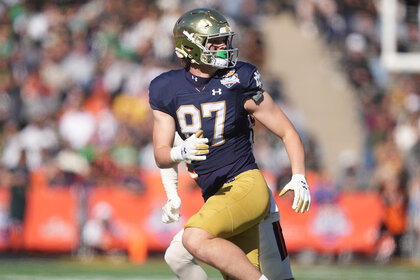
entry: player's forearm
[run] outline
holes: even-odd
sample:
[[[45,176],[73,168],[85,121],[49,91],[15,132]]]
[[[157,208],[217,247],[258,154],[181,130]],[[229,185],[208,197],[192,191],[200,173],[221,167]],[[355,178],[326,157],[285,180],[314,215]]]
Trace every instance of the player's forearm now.
[[[153,116],[154,120],[153,127],[153,138],[154,154],[156,163],[159,168],[169,168],[175,165],[175,161],[171,157],[171,151],[174,140],[175,130],[175,122],[173,118],[169,115],[163,112],[157,110],[153,110]]]
[[[300,138],[296,130],[293,125],[281,109],[272,99],[268,93],[264,92],[264,99],[258,104],[251,99],[247,100],[244,108],[249,112],[267,128],[284,142],[292,168],[293,174],[305,174],[304,149]]]
[[[300,174],[305,175],[305,158],[303,145],[300,138],[298,134],[295,130],[291,130],[286,133],[282,139],[284,143],[290,161],[292,172],[292,174]]]
[[[156,147],[154,151],[155,159],[156,163],[159,168],[170,168],[174,167],[179,163],[172,160],[171,153],[172,148],[168,146],[162,146],[160,147]]]

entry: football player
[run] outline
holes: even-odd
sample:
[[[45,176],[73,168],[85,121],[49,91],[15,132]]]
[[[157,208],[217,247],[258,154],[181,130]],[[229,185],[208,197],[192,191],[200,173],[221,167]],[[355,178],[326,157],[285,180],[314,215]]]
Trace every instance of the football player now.
[[[244,62],[237,62],[238,49],[232,47],[232,38],[234,34],[224,16],[212,9],[202,8],[186,12],[177,21],[174,28],[175,46],[176,54],[182,59],[184,68],[163,73],[152,81],[149,88],[149,102],[153,112],[153,139],[155,160],[159,168],[171,168],[181,161],[190,161],[205,202],[202,208],[186,222],[182,236],[182,244],[194,257],[220,270],[226,279],[229,277],[247,280],[268,279],[260,273],[258,253],[259,243],[259,222],[269,213],[270,197],[267,185],[255,161],[249,140],[248,114],[252,115],[283,141],[290,160],[293,174],[291,182],[283,191],[292,190],[300,194],[302,190],[308,190],[305,175],[304,150],[299,135],[289,120],[263,89],[260,75],[255,66]],[[294,202],[292,207],[298,212],[307,211],[310,204],[309,192],[302,192]],[[181,145],[173,147],[175,131],[179,133],[183,141]]]

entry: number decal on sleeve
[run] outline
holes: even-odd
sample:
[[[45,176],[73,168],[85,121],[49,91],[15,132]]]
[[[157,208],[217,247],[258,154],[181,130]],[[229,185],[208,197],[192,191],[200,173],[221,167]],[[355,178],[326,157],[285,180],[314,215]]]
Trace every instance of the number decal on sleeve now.
[[[223,136],[224,130],[226,111],[226,105],[225,101],[221,101],[215,102],[201,104],[201,112],[203,118],[210,118],[214,116],[214,131],[212,143],[211,142],[212,146],[221,145],[226,141]],[[201,129],[201,123],[200,110],[193,105],[181,105],[177,111],[177,116],[178,120],[181,130],[181,132],[188,135],[196,132]]]

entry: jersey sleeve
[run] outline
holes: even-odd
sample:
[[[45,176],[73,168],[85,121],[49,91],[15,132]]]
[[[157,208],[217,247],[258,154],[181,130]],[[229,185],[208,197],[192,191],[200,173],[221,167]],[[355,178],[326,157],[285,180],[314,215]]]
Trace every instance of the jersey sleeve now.
[[[264,92],[260,73],[256,67],[250,64],[245,64],[240,68],[243,68],[241,72],[243,72],[245,80],[243,85],[244,87],[243,99],[253,98],[256,102],[257,101],[262,97],[262,93]]]
[[[166,83],[164,77],[158,76],[160,77],[155,78],[150,84],[149,89],[149,101],[150,107],[154,110],[158,110],[171,115],[171,110],[170,110],[172,98],[169,95],[170,90],[168,90],[167,85],[167,81]]]

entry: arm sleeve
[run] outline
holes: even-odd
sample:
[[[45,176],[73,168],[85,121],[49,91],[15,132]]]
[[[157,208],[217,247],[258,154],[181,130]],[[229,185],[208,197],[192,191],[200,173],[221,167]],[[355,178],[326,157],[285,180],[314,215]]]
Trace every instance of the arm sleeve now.
[[[178,166],[176,166],[172,168],[160,169],[161,179],[168,199],[169,199],[175,195],[178,195],[177,191],[178,187]],[[175,134],[174,142],[173,146],[179,146],[183,141],[177,132]]]
[[[177,193],[178,187],[178,166],[174,166],[176,167],[170,168],[160,169],[161,178],[168,200],[169,200],[174,197],[178,197],[178,191]]]

